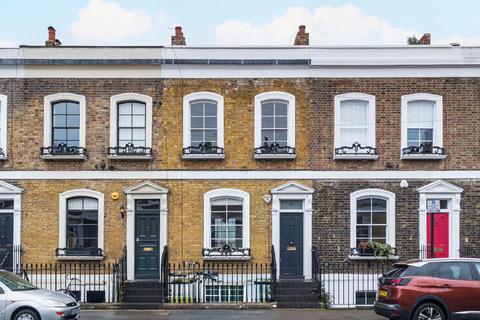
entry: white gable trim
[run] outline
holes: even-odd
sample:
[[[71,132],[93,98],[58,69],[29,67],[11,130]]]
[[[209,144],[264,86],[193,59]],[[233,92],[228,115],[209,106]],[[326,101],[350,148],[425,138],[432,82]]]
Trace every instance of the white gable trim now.
[[[312,188],[299,183],[294,181],[290,181],[288,182],[283,184],[275,188],[271,189],[271,193],[274,194],[288,193],[289,194],[300,194],[304,193],[306,194],[310,194],[314,193],[315,190]]]
[[[454,185],[448,182],[442,180],[438,180],[436,181],[431,183],[425,186],[419,188],[416,190],[420,193],[461,193],[464,191],[463,188]]]
[[[169,189],[149,181],[145,181],[141,183],[131,187],[126,188],[122,191],[126,194],[165,194],[169,192]]]

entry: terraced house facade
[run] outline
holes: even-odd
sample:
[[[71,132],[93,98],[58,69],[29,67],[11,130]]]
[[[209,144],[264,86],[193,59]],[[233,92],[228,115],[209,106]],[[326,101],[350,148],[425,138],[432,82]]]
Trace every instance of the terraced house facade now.
[[[126,280],[162,279],[161,261],[167,247],[169,263],[219,262],[238,266],[276,262],[276,278],[312,279],[312,257],[331,262],[377,260],[370,243],[389,244],[393,249],[387,259],[470,256],[479,250],[480,236],[478,232],[480,175],[479,166],[480,48],[451,46],[324,47],[308,46],[308,35],[301,27],[294,47],[187,47],[179,29],[171,47],[80,47],[58,46],[52,33],[46,47],[32,46],[0,50],[0,189],[1,246],[21,246],[21,263],[69,263],[83,261],[93,264],[114,261],[126,253]],[[240,290],[238,285],[222,298]]]

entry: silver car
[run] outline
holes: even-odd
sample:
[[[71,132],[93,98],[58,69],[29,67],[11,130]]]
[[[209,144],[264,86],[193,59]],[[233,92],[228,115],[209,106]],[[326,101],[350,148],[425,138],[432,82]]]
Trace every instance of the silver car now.
[[[37,288],[29,282],[11,272],[0,270],[0,320],[43,320],[80,319],[80,304],[73,298],[65,294]]]

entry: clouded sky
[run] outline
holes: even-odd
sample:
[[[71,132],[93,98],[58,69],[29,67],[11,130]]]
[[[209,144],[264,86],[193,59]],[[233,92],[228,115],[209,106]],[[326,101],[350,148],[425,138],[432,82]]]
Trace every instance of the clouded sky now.
[[[177,25],[183,26],[187,44],[194,45],[247,45],[288,45],[292,43],[299,24],[305,24],[310,35],[310,43],[314,45],[335,44],[341,45],[360,44],[405,44],[407,36],[414,34],[419,37],[425,32],[431,32],[433,44],[446,44],[459,41],[462,45],[480,45],[480,0],[474,0],[292,0],[67,0],[2,0],[0,7],[0,47],[28,44],[43,44],[47,35],[47,27],[52,24],[57,30],[57,36],[64,45],[169,45],[172,28]]]

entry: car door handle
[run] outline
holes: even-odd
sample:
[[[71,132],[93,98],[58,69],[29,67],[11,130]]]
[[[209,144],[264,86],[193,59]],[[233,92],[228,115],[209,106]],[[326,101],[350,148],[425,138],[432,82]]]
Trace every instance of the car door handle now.
[[[441,288],[449,289],[453,287],[452,286],[448,284],[444,284],[439,286]]]

